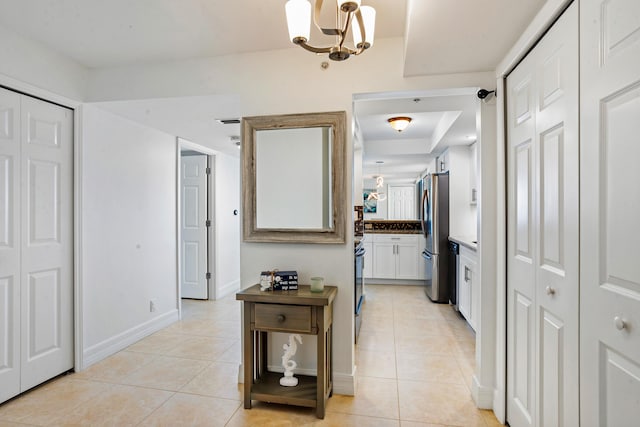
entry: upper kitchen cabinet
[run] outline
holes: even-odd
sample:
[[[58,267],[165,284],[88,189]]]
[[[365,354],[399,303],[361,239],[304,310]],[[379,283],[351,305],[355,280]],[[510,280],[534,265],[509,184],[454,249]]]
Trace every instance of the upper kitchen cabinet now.
[[[472,154],[475,150],[466,145],[464,146],[451,146],[440,155],[436,163],[439,170],[442,169],[449,172],[449,177],[450,193],[449,197],[450,209],[450,235],[475,237],[477,234],[477,220],[475,203],[472,202],[472,195],[475,193],[472,188],[472,182],[476,182],[471,178],[476,175],[475,159]]]
[[[470,205],[476,205],[478,200],[478,181],[477,177],[478,173],[477,162],[478,164],[477,153],[477,142],[475,142],[469,146],[470,159],[469,172],[470,182],[469,186],[470,196]]]

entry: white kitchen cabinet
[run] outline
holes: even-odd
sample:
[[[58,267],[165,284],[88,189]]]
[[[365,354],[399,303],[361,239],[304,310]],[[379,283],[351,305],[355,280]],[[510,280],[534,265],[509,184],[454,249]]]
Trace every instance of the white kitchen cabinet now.
[[[469,146],[470,158],[469,172],[470,182],[469,186],[470,190],[470,205],[477,205],[478,196],[477,175],[477,143],[474,143]]]
[[[424,279],[424,270],[421,255],[424,245],[424,238],[418,234],[407,235],[387,234],[373,234],[373,278],[384,279],[395,279],[418,280]]]
[[[477,256],[475,251],[461,245],[460,250],[458,266],[457,282],[458,290],[458,307],[459,311],[465,318],[469,324],[474,330],[476,329],[478,313],[480,282],[480,278],[477,267]]]
[[[450,166],[449,161],[449,150],[447,149],[438,157],[436,162],[437,164],[437,170],[434,172],[439,173],[448,171]]]

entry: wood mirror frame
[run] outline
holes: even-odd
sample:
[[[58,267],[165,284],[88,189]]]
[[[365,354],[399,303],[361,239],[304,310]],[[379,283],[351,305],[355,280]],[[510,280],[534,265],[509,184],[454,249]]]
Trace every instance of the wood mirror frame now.
[[[241,155],[243,202],[243,242],[269,242],[337,244],[345,243],[346,223],[349,211],[346,199],[345,181],[346,133],[346,112],[332,112],[244,117],[242,121],[241,130],[242,134]],[[257,157],[256,152],[257,132],[263,130],[314,128],[329,127],[331,134],[331,186],[330,193],[332,204],[330,226],[325,228],[257,228],[256,199],[257,190],[256,181]],[[294,203],[297,197],[291,194],[291,199]]]

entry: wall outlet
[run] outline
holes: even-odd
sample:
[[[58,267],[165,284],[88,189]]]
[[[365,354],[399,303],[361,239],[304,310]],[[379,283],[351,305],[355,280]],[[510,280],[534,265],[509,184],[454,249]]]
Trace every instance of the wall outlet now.
[[[149,305],[149,311],[151,312],[155,312],[157,308],[157,300],[155,299],[151,299]]]

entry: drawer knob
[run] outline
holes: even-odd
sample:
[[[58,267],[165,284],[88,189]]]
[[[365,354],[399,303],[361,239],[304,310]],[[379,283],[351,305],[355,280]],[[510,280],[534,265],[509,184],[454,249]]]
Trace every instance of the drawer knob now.
[[[286,319],[286,316],[282,314],[279,314],[277,317],[277,319],[279,323],[283,323]]]
[[[623,319],[620,317],[616,316],[614,319],[614,322],[616,329],[621,330],[623,330],[627,328],[627,322]]]

